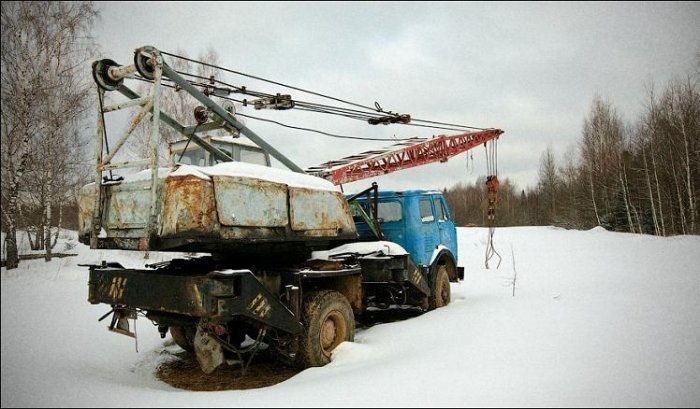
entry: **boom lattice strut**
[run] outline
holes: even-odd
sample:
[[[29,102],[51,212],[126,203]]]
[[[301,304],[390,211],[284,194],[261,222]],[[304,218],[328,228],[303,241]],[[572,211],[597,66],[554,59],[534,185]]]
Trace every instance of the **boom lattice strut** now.
[[[351,182],[400,170],[435,162],[444,162],[452,157],[486,142],[499,137],[504,132],[499,129],[489,129],[481,131],[471,132],[454,135],[442,135],[432,138],[414,138],[383,149],[368,151],[305,169],[306,173],[324,178],[337,185]]]

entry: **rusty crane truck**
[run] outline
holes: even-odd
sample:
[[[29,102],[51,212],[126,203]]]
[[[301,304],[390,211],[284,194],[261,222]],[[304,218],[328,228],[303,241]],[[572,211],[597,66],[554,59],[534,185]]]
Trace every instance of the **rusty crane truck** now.
[[[116,259],[89,266],[88,302],[109,305],[110,330],[135,337],[128,323],[142,316],[154,323],[163,338],[169,333],[177,345],[195,354],[203,372],[210,373],[225,362],[249,362],[256,352],[272,353],[279,360],[302,368],[327,365],[336,346],[354,339],[356,321],[370,310],[405,305],[428,311],[450,303],[450,283],[464,278],[463,267],[458,266],[456,230],[447,202],[439,190],[380,191],[375,183],[357,194],[345,194],[338,185],[432,162],[440,161],[498,138],[502,130],[489,129],[449,136],[412,139],[381,150],[369,151],[306,169],[297,166],[239,120],[230,102],[217,103],[214,94],[189,81],[169,66],[158,49],[148,46],[135,49],[133,65],[120,65],[108,59],[93,62],[93,74],[100,96],[94,181],[82,188],[80,199],[80,240],[92,248],[192,253],[198,255],[149,264],[142,268],[126,268]],[[161,86],[166,82],[191,95],[199,102],[192,124],[182,124],[161,107]],[[142,160],[117,162],[115,154],[144,118],[151,117],[150,156]],[[104,115],[127,107],[139,109],[113,151],[106,149]],[[186,142],[171,145],[172,163],[168,168],[158,167],[157,141],[163,125],[180,132]],[[125,80],[137,75],[153,84],[150,91],[141,96],[125,85]],[[278,95],[260,99],[260,106],[293,102]],[[106,91],[121,95],[124,100],[108,106],[102,102]],[[114,178],[113,170],[138,166],[147,169]],[[228,130],[235,138],[201,136],[214,130]],[[270,156],[290,169],[270,168]]]

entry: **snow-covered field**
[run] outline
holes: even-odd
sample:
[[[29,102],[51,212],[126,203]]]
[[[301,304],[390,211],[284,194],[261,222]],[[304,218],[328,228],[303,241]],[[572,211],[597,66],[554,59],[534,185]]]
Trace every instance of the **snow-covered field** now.
[[[138,320],[138,353],[133,339],[108,332],[98,318],[108,311],[107,306],[87,303],[87,269],[77,264],[117,260],[127,267],[136,267],[168,257],[154,252],[147,261],[139,252],[90,250],[66,233],[61,239],[77,257],[21,261],[19,269],[1,271],[2,282],[1,405],[5,407],[444,407],[526,406],[569,407],[700,407],[700,236],[656,237],[607,232],[599,227],[585,232],[546,227],[498,228],[493,245],[503,258],[499,269],[494,258],[485,269],[486,228],[459,228],[460,264],[466,267],[465,281],[452,285],[452,302],[446,307],[403,321],[378,325],[358,332],[355,342],[340,345],[329,366],[308,369],[275,386],[251,390],[208,392],[181,391],[156,379],[155,367],[176,348],[168,337],[163,340],[148,320]]]

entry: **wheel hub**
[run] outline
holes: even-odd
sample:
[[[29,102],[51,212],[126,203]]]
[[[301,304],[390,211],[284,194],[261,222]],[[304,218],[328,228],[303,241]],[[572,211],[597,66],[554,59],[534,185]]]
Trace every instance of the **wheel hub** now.
[[[335,342],[337,330],[335,321],[331,316],[328,319],[324,321],[321,331],[321,344],[324,349],[325,350],[333,346]]]

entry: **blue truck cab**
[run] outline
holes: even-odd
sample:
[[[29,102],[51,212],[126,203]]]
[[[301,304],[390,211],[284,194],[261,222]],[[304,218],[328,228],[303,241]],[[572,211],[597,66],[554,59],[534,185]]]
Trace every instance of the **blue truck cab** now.
[[[418,281],[417,274],[411,274],[411,270],[420,272],[425,285],[416,285],[416,288],[429,287],[430,309],[438,307],[434,305],[435,293],[439,293],[441,288],[448,287],[450,282],[457,282],[464,278],[464,268],[458,266],[458,247],[456,229],[447,201],[441,191],[429,190],[379,191],[374,186],[356,195],[345,195],[348,199],[358,233],[361,241],[373,241],[382,240],[395,243],[405,249],[410,259],[406,282]],[[376,280],[378,287],[388,283],[392,280]],[[449,303],[449,287],[443,297]]]

